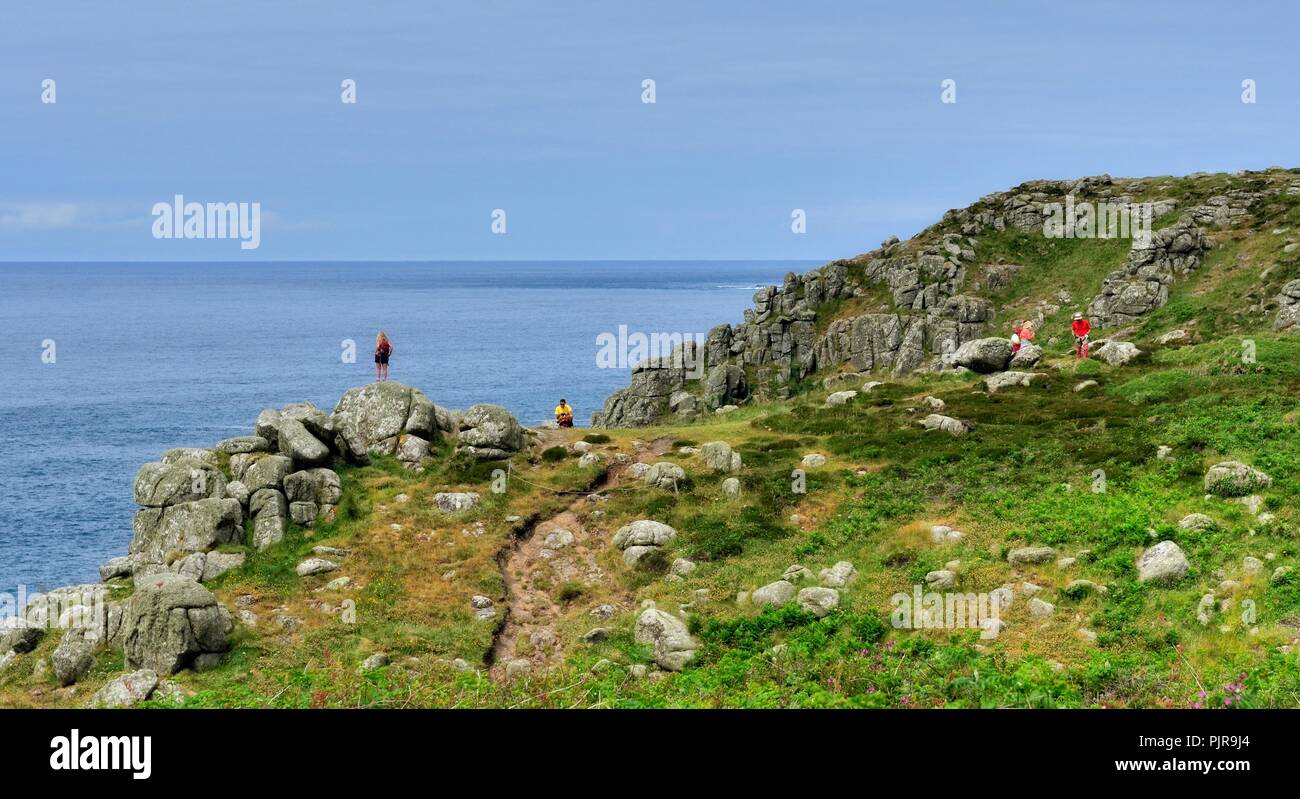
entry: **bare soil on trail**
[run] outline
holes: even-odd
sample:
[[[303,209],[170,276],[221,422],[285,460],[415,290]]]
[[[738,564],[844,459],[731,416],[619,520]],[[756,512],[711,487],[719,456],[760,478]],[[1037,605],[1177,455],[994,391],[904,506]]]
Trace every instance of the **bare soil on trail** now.
[[[576,612],[574,607],[566,607],[566,598],[579,592],[583,595],[606,597],[600,601],[620,608],[629,606],[635,597],[616,588],[616,582],[597,561],[610,546],[610,533],[599,510],[605,493],[629,482],[628,467],[634,462],[651,462],[672,450],[671,438],[659,438],[634,450],[631,461],[609,464],[605,478],[586,494],[579,496],[562,512],[529,526],[502,553],[501,560],[507,607],[503,622],[497,633],[491,651],[491,673],[495,679],[505,679],[505,665],[515,659],[528,659],[534,672],[560,660],[573,641],[563,639],[557,627],[563,616]],[[565,431],[544,431],[539,443],[543,448],[568,444],[569,436]],[[579,598],[577,612],[586,613],[593,602]],[[592,615],[590,627],[600,626],[601,619]]]

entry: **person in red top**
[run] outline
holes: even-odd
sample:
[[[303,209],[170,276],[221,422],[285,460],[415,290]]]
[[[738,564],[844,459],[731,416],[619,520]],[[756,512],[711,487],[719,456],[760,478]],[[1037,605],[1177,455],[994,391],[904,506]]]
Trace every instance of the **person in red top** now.
[[[376,338],[375,356],[376,372],[376,381],[387,380],[389,359],[393,350],[391,342],[384,332],[380,331]]]
[[[1033,324],[1032,320],[1026,320],[1022,325],[1015,328],[1011,337],[1012,351],[1013,355],[1017,353],[1023,344],[1031,341],[1034,337],[1034,333],[1032,329]]]
[[[1089,339],[1089,335],[1091,328],[1090,322],[1083,317],[1082,313],[1076,312],[1073,316],[1073,321],[1071,326],[1073,334],[1075,338],[1076,359],[1087,359],[1088,355]]]

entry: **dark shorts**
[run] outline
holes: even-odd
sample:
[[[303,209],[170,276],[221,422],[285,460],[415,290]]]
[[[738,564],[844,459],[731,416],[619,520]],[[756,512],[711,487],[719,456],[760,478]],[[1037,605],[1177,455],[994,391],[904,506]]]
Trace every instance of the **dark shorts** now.
[[[375,364],[387,365],[389,361],[389,354],[378,354],[378,352],[375,356]]]

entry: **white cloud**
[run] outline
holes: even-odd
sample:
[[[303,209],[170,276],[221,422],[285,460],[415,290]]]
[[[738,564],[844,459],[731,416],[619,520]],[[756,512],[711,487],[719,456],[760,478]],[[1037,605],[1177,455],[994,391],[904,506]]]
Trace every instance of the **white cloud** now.
[[[29,230],[71,227],[77,223],[81,214],[79,206],[74,203],[32,203],[0,203],[0,230]]]

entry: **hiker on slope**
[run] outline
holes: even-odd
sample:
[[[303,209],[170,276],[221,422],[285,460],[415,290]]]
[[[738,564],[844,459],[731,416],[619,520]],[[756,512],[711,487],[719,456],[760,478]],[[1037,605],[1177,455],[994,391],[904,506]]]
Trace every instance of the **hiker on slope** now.
[[[1072,332],[1075,338],[1075,344],[1076,360],[1084,359],[1088,359],[1089,337],[1091,326],[1089,320],[1083,317],[1082,313],[1076,312],[1073,316],[1073,320],[1071,326]]]

